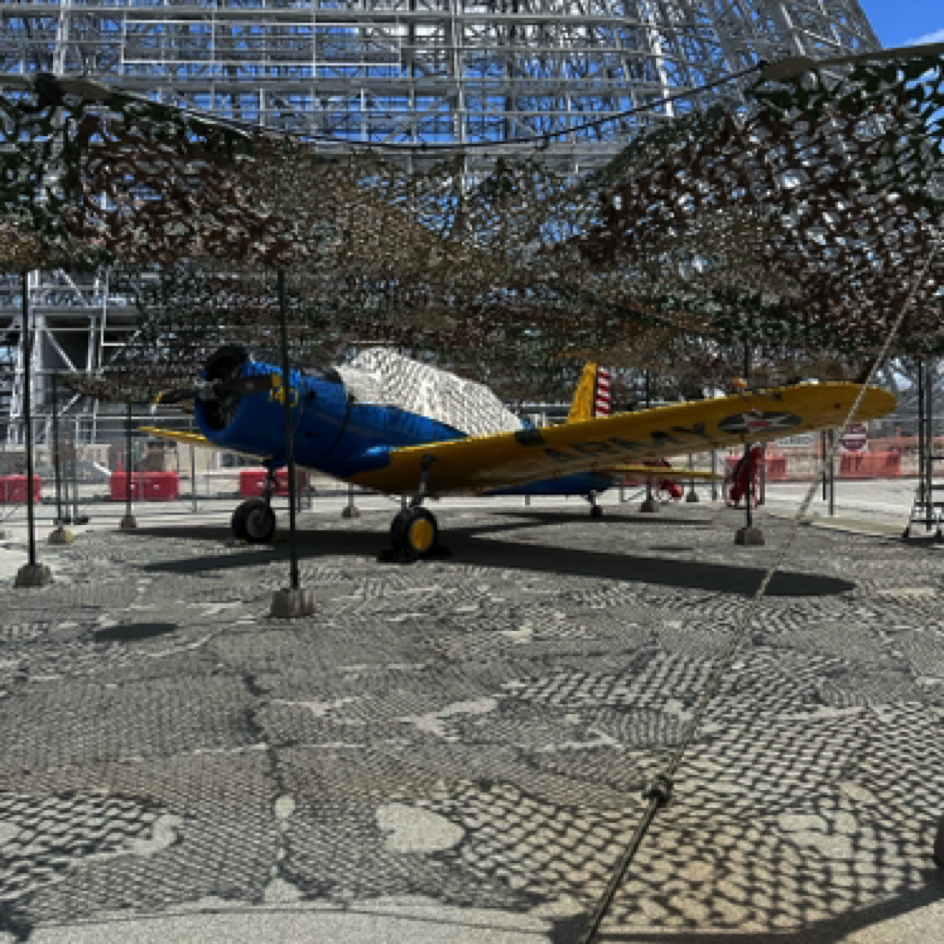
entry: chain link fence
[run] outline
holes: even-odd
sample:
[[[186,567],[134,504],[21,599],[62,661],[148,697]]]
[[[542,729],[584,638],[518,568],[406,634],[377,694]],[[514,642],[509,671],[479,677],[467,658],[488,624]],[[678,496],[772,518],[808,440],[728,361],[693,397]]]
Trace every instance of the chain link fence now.
[[[56,422],[39,423],[34,458],[33,496],[39,518],[70,525],[94,518],[121,518],[127,511],[129,466],[131,471],[131,500],[136,516],[227,512],[248,498],[260,495],[266,472],[257,460],[235,453],[190,445],[138,430],[143,425],[188,430],[187,420],[162,420],[144,413],[132,416],[132,431],[129,440],[127,416],[98,417],[93,431],[85,418],[63,417]],[[917,479],[919,466],[918,439],[914,435],[870,439],[865,449],[844,452],[837,458],[833,485],[838,495],[846,482],[858,481],[897,481]],[[761,471],[761,498],[778,495],[778,485],[809,482],[818,475],[825,442],[818,433],[806,444],[769,444]],[[674,458],[664,478],[676,481],[687,497],[694,491],[702,501],[723,498],[723,483],[685,478],[688,469],[729,474],[744,451],[728,449],[709,452]],[[0,445],[0,521],[25,518],[27,495],[25,448],[20,444]],[[296,489],[298,510],[315,510],[322,499],[354,504],[377,493],[300,469]],[[621,503],[635,500],[647,490],[645,482],[629,478],[614,492]],[[273,501],[276,508],[287,508],[287,484],[281,471]],[[944,454],[943,436],[935,438],[935,454]],[[383,498],[383,507],[401,500],[395,496]]]

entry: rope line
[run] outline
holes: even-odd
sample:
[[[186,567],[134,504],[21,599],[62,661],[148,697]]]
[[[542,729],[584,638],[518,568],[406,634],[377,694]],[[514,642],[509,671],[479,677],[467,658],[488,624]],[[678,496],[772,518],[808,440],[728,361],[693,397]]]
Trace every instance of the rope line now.
[[[479,141],[443,144],[379,142],[350,139],[316,132],[296,131],[286,131],[241,120],[209,114],[209,120],[224,122],[235,127],[317,144],[336,144],[352,150],[375,151],[411,151],[425,153],[444,153],[486,149],[500,149],[541,142],[546,146],[552,140],[655,109],[710,90],[764,70],[768,65],[763,59],[753,66],[724,76],[700,86],[665,96],[654,101],[567,128],[499,141]],[[299,112],[293,109],[292,116],[300,116]]]
[[[659,809],[670,801],[674,780],[686,751],[690,747],[704,715],[736,653],[748,632],[771,579],[779,569],[792,546],[828,464],[832,466],[841,444],[837,436],[828,455],[824,455],[819,468],[799,509],[793,519],[790,530],[778,556],[765,575],[751,602],[718,658],[693,714],[667,767],[656,778],[643,795],[650,802],[627,848],[618,860],[607,886],[577,944],[592,944],[630,865]],[[868,388],[885,358],[940,248],[941,240],[939,236],[933,244],[927,259],[851,408],[843,426],[848,426],[855,416]]]

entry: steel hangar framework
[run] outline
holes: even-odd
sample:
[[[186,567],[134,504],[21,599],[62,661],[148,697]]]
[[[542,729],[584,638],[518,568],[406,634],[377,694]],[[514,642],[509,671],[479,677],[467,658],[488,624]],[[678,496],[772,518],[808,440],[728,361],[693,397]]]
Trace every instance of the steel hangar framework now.
[[[60,0],[6,5],[0,10],[0,76],[40,73],[81,74],[165,102],[235,120],[324,138],[326,148],[368,143],[404,147],[404,160],[424,159],[408,146],[427,145],[427,160],[437,145],[467,146],[478,161],[490,161],[489,145],[524,146],[541,134],[558,135],[541,157],[576,173],[612,158],[639,125],[668,120],[716,96],[738,97],[737,81],[697,97],[686,93],[765,60],[798,54],[818,58],[881,47],[857,0]],[[38,404],[37,437],[47,436],[50,377],[55,370],[98,371],[136,330],[134,306],[113,291],[106,276],[80,276],[58,271],[31,274],[28,298],[35,334],[32,350],[33,403]],[[19,442],[24,367],[18,342],[23,304],[19,277],[0,280],[0,440]],[[113,406],[74,397],[67,407],[79,442],[92,443],[104,435]]]

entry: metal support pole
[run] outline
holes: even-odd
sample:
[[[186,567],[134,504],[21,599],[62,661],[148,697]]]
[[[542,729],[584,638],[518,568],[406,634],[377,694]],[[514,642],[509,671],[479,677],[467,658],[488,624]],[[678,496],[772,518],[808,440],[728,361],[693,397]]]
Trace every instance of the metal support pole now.
[[[716,449],[711,449],[711,463],[712,481],[711,486],[712,502],[717,501],[718,497],[717,483],[714,477],[717,473],[717,458]]]
[[[22,345],[24,369],[23,405],[25,428],[26,480],[28,534],[28,563],[31,568],[36,567],[35,525],[33,496],[34,492],[33,441],[31,407],[32,366],[31,362],[32,352],[29,299],[29,279],[28,272],[24,271],[21,278],[22,290]]]
[[[835,443],[836,431],[832,429],[828,431],[829,444],[828,480],[829,478],[829,508],[828,512],[830,516],[835,516],[835,463],[833,454],[833,450]]]
[[[758,504],[762,506],[765,504],[766,494],[766,474],[767,452],[767,443],[762,444],[762,454],[759,475],[760,488]]]
[[[698,502],[699,498],[695,488],[695,479],[693,474],[689,482],[689,491],[686,497],[686,502]],[[689,453],[688,456],[688,465],[690,472],[693,470],[694,466],[693,454]]]
[[[277,280],[278,287],[282,372],[282,390],[284,403],[286,460],[288,473],[289,496],[290,556],[290,589],[299,590],[299,575],[296,539],[296,513],[295,508],[296,494],[294,443],[291,412],[291,381],[287,334],[286,311],[285,272],[279,268]]]
[[[70,502],[71,452],[67,441],[66,446],[64,450],[65,454],[63,463],[62,489],[64,512],[64,516],[61,517],[61,524],[71,524],[73,520],[70,510]]]
[[[60,468],[61,455],[60,450],[58,397],[58,371],[54,371],[52,377],[52,394],[53,416],[52,420],[53,430],[53,446],[56,501],[56,526],[61,527],[63,522],[62,505],[62,484]]]
[[[751,499],[753,491],[753,478],[752,457],[749,443],[745,443],[745,461],[747,472],[746,509],[746,526],[749,530],[752,526],[752,520]],[[750,370],[750,350],[746,339],[743,344],[744,364],[744,379],[749,387],[750,382],[749,378]]]
[[[923,362],[919,359],[918,363],[917,380],[918,426],[918,461],[919,492],[920,500],[926,503],[929,499],[925,489],[926,478],[925,474],[926,454],[925,439],[926,435],[925,424],[925,410],[924,377]]]
[[[196,451],[195,447],[190,445],[191,487],[192,510],[195,514],[197,511],[196,478],[195,459]]]
[[[931,358],[924,358],[922,366],[925,373],[924,391],[926,400],[925,413],[926,432],[925,437],[926,456],[925,461],[925,487],[926,503],[925,508],[926,530],[930,531],[934,525],[934,493],[933,489],[934,465],[932,457],[934,453],[933,402],[933,379],[931,369]]]
[[[127,407],[126,422],[126,518],[131,519],[133,515],[132,506],[133,474],[132,473],[133,466],[132,445],[132,405],[129,400]]]
[[[79,438],[79,417],[74,418],[72,445],[70,459],[70,464],[72,483],[72,501],[73,505],[72,518],[72,523],[77,524],[86,523],[80,520],[79,509],[78,461],[77,450]]]
[[[750,444],[746,442],[744,455],[747,475],[747,488],[745,493],[746,505],[746,526],[748,529],[752,527],[752,519],[751,500],[753,489],[753,479],[752,456]]]
[[[823,468],[822,479],[822,498],[825,502],[827,499],[828,470],[824,464]],[[824,429],[820,435],[820,443],[821,455],[824,460],[827,455],[827,433]]]
[[[651,392],[650,373],[647,369],[644,374],[645,378],[645,389],[646,409],[649,410],[651,402]],[[648,477],[646,482],[647,492],[647,501],[652,501],[652,478]]]

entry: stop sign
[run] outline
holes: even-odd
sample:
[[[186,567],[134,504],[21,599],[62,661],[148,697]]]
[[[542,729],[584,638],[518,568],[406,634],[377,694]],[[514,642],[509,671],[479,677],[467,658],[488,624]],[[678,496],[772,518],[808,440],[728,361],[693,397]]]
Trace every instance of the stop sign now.
[[[841,442],[842,448],[846,451],[850,451],[854,452],[864,450],[867,446],[868,439],[867,434],[867,427],[863,424],[851,424],[846,429],[842,437]]]

